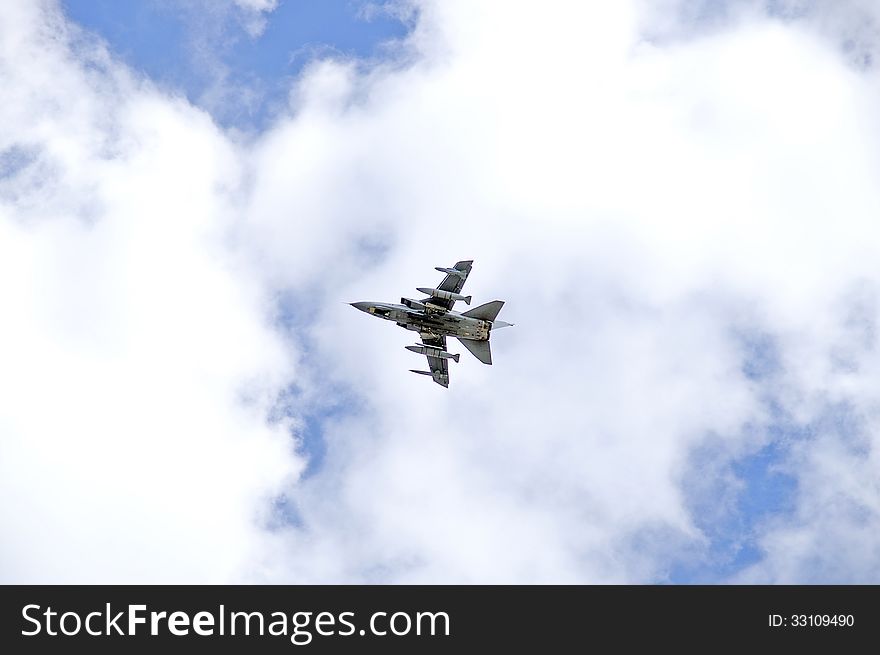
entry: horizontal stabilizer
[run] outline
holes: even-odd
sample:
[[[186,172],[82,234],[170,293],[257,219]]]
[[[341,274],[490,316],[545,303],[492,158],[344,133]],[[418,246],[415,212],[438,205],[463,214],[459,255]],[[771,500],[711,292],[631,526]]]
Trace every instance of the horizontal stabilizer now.
[[[466,311],[461,315],[472,318],[489,321],[494,321],[504,304],[504,301],[497,300],[479,306],[473,309]]]
[[[460,342],[479,360],[483,363],[488,365],[492,364],[491,350],[488,340],[479,341],[461,338],[457,337]]]

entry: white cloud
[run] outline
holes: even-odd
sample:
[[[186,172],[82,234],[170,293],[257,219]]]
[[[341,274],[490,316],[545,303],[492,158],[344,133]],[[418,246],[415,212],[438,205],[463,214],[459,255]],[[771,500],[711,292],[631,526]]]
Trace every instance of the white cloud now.
[[[7,582],[165,582],[233,580],[257,535],[265,501],[298,467],[283,425],[269,425],[265,416],[277,390],[291,374],[291,355],[268,325],[268,302],[229,249],[225,235],[238,213],[239,155],[204,114],[133,81],[101,52],[84,43],[53,11],[29,3],[4,4],[2,18],[4,113],[0,135],[4,151],[33,153],[4,175],[0,210],[0,270],[3,319],[0,323],[0,432],[2,439],[0,490],[4,496],[2,578]]]
[[[423,56],[411,67],[358,73],[348,65],[326,62],[312,69],[295,96],[295,116],[267,136],[257,151],[251,227],[272,278],[331,295],[313,331],[316,363],[363,394],[372,412],[328,425],[326,469],[291,492],[303,520],[277,548],[268,578],[329,581],[639,581],[665,579],[673,565],[709,546],[681,481],[694,478],[692,449],[721,440],[727,465],[768,445],[773,417],[763,400],[769,389],[746,375],[740,334],[758,331],[777,338],[784,369],[771,389],[793,419],[809,425],[827,412],[825,398],[838,383],[828,368],[853,283],[875,288],[876,144],[871,76],[851,68],[835,47],[802,22],[786,23],[752,11],[710,36],[655,43],[645,40],[644,16],[627,4],[559,3],[543,7],[424,2],[410,46]],[[463,256],[477,259],[470,292],[509,300],[505,313],[518,327],[497,335],[495,370],[480,369],[471,359],[453,368],[453,389],[444,394],[404,372],[412,363],[403,333],[350,314],[337,300],[395,298],[420,282],[412,276]],[[757,580],[816,579],[808,557],[786,577],[772,563],[784,560],[788,516],[739,536],[767,553]],[[874,576],[868,547],[862,557],[826,574],[826,579]],[[797,529],[821,535],[822,525],[809,520],[814,497],[797,492]],[[870,408],[871,376],[850,376],[846,400]],[[849,545],[863,542],[866,530],[850,516],[835,533]],[[354,245],[371,235],[391,249],[375,262]],[[788,463],[801,488],[811,475],[794,450]],[[848,487],[825,476],[829,494]],[[816,537],[808,553],[825,552]]]
[[[5,84],[15,94],[4,142],[15,176],[2,182],[4,305],[22,308],[4,327],[3,411],[5,492],[24,501],[3,516],[19,537],[3,546],[22,580],[72,578],[61,557],[87,563],[89,550],[114,539],[122,546],[78,569],[81,579],[230,579],[303,582],[609,582],[666,580],[673,567],[712,552],[693,494],[717,488],[699,476],[732,476],[729,465],[777,440],[780,468],[795,480],[794,510],[762,516],[746,535],[763,557],[735,578],[753,581],[876,580],[878,504],[875,373],[877,296],[875,73],[855,66],[809,19],[776,19],[750,5],[703,32],[659,24],[643,3],[493,3],[421,2],[404,61],[363,67],[330,59],[314,63],[292,91],[290,112],[251,146],[236,147],[200,112],[128,79],[113,62],[99,75],[21,24],[35,19],[31,9],[5,9],[21,41],[3,57],[34,69]],[[465,353],[447,392],[407,372],[418,360],[403,349],[412,335],[354,312],[345,301],[398,298],[433,280],[432,266],[475,258],[469,289],[476,301],[507,299],[503,317],[518,324],[494,336],[495,366],[485,368]],[[286,454],[283,429],[264,422],[275,395],[291,380],[297,386],[289,410],[320,425],[328,452],[312,476],[285,487],[297,524],[260,532],[252,510],[300,466]],[[747,375],[742,334],[769,334],[780,369],[765,379]],[[289,341],[308,345],[294,370],[290,346],[263,321],[275,292],[295,318]],[[164,514],[174,498],[209,506],[204,515]],[[739,481],[722,484],[717,511],[735,511]],[[128,507],[127,523],[102,529],[101,512]],[[780,437],[767,427],[780,417],[809,437]],[[75,445],[105,465],[70,469]],[[702,470],[693,453],[710,445],[722,458]],[[162,471],[162,495],[146,495],[156,468]],[[208,543],[227,547],[200,559]],[[111,504],[98,492],[118,490]],[[62,72],[62,86],[44,83]]]
[[[271,12],[276,8],[278,3],[277,0],[234,0],[235,4],[245,9],[260,12]]]
[[[256,38],[264,32],[266,25],[266,15],[271,13],[278,7],[278,0],[234,0],[234,5],[243,11],[243,17],[242,21],[245,29],[252,38]]]

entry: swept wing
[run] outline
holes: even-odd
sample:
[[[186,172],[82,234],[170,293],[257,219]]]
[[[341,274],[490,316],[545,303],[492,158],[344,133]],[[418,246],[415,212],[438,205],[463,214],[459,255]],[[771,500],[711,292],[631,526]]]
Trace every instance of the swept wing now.
[[[448,360],[441,358],[427,355],[428,364],[431,372],[413,370],[413,372],[431,375],[434,381],[444,387],[448,387],[449,383],[449,377]],[[445,336],[438,336],[424,333],[420,335],[423,344],[427,346],[432,346],[447,351]]]
[[[441,283],[436,288],[439,290],[459,294],[462,289],[471,270],[473,260],[464,260],[456,263],[452,268],[459,272],[458,274],[448,273]],[[424,303],[429,303],[443,308],[447,310],[452,309],[455,301],[453,300],[432,297],[421,300]]]

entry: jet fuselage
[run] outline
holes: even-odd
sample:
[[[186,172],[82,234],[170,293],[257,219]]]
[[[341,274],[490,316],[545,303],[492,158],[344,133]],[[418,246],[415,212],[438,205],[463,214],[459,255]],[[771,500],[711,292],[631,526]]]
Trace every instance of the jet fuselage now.
[[[460,313],[450,310],[434,312],[429,309],[424,310],[411,308],[404,305],[375,302],[360,302],[351,304],[361,311],[391,321],[404,328],[423,334],[458,337],[478,341],[488,340],[494,322],[464,316]],[[496,320],[497,327],[502,327],[509,324]]]

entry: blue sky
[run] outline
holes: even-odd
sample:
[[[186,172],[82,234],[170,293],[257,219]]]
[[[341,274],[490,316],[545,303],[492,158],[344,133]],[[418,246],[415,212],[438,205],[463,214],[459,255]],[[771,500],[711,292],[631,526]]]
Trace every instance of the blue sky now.
[[[365,0],[284,0],[273,10],[262,31],[256,35],[249,34],[246,28],[247,11],[220,3],[190,1],[146,0],[142,2],[115,2],[111,0],[63,0],[64,11],[73,21],[103,38],[116,56],[156,81],[181,91],[196,104],[214,80],[220,67],[227,76],[228,86],[253,90],[258,95],[254,103],[240,104],[238,94],[224,97],[225,106],[207,106],[221,123],[247,129],[264,127],[273,109],[285,101],[291,80],[315,57],[380,58],[386,53],[382,46],[407,34],[408,26],[390,11],[380,11],[380,3],[370,3]],[[368,4],[377,7],[372,11],[366,11]]]
[[[0,295],[19,310],[0,327],[3,447],[16,467],[0,462],[0,492],[25,500],[1,511],[14,539],[3,552],[8,581],[483,582],[852,582],[880,580],[880,496],[876,486],[880,302],[876,224],[878,166],[872,57],[880,15],[854,2],[556,2],[550,11],[519,4],[419,0],[405,19],[363,1],[47,0],[42,14],[25,0],[0,7],[0,36],[16,46],[1,54],[0,79],[9,99],[0,110],[0,273],[10,282]],[[442,277],[432,269],[474,258],[467,291],[476,302],[505,299],[503,318],[517,325],[493,338],[494,365],[486,368],[464,352],[445,391],[407,372],[416,365],[403,330],[366,319],[346,304],[358,300],[395,300]],[[100,71],[47,19],[58,6],[62,16],[104,41],[114,60]],[[151,554],[140,569],[124,554],[133,550]],[[113,531],[94,518],[113,514],[123,523]],[[158,476],[164,484],[149,498],[142,491]],[[198,523],[180,507],[205,507]],[[78,456],[86,468],[64,466]]]

